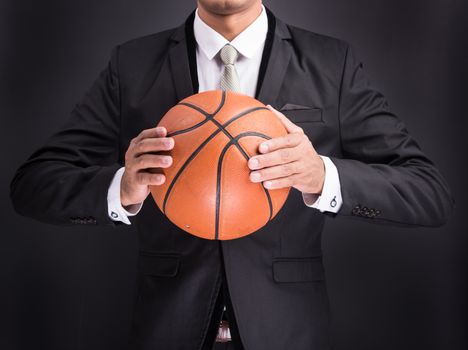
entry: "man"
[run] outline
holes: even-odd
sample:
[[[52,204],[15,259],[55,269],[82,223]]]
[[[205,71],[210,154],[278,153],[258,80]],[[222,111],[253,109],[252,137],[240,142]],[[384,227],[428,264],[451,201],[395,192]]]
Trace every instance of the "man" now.
[[[127,42],[115,48],[108,66],[73,111],[66,125],[20,167],[12,182],[11,194],[16,211],[43,221],[58,224],[130,224],[131,216],[138,227],[140,242],[138,295],[133,323],[132,346],[137,349],[291,349],[330,349],[329,314],[320,243],[325,216],[351,216],[375,223],[416,226],[440,226],[447,220],[453,205],[449,189],[439,172],[423,153],[397,117],[389,111],[385,98],[368,84],[361,65],[347,43],[288,25],[277,18],[257,0],[199,0],[197,10],[180,27]],[[231,241],[211,241],[189,236],[167,220],[148,196],[148,185],[161,185],[165,177],[149,169],[171,167],[172,158],[162,153],[173,148],[176,141],[164,129],[154,127],[165,112],[180,100],[194,93],[217,88],[238,91],[255,97],[269,106],[288,129],[288,136],[267,141],[258,149],[261,154],[248,160],[252,181],[261,182],[268,189],[292,186],[292,190],[282,210],[268,225],[249,236]]]

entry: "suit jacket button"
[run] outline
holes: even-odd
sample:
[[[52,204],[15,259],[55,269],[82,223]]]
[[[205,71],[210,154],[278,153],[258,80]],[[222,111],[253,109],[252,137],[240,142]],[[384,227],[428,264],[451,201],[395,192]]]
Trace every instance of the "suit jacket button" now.
[[[352,214],[358,216],[356,215],[360,215],[361,207],[358,205],[356,205],[352,210]]]
[[[366,217],[369,217],[370,212],[368,208],[367,207],[363,207],[362,211],[362,215]]]

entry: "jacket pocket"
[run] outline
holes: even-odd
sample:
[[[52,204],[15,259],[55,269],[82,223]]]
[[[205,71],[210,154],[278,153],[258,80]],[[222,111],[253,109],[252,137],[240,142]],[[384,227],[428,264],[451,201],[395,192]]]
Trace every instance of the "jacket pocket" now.
[[[278,283],[307,282],[315,282],[324,280],[324,273],[321,256],[315,257],[289,257],[273,258],[273,262],[272,266],[273,270],[273,280]]]
[[[322,109],[318,108],[314,108],[306,106],[295,105],[289,104],[285,104],[280,110],[283,114],[287,116],[292,122],[297,123],[323,123],[323,116]]]
[[[147,276],[166,277],[175,277],[179,271],[180,263],[180,254],[172,253],[160,253],[144,252],[140,252],[138,263],[138,269],[140,273]]]

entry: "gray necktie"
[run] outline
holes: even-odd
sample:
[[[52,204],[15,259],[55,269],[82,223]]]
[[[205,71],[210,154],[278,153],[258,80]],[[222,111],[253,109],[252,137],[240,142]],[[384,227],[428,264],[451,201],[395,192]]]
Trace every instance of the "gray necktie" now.
[[[222,75],[221,80],[220,86],[222,90],[228,90],[236,92],[241,92],[239,78],[234,64],[238,56],[238,52],[231,44],[226,44],[220,51],[220,57],[224,65],[224,71]]]

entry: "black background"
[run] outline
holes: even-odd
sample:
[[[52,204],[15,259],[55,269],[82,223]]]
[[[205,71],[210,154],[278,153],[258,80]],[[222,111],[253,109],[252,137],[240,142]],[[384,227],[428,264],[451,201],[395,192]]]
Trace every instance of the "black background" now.
[[[450,222],[442,228],[403,229],[340,219],[330,220],[322,238],[331,304],[335,348],[339,350],[394,349],[468,349],[467,226],[467,143],[466,126],[467,72],[466,1],[444,0],[304,0],[264,1],[277,16],[290,23],[349,41],[363,61],[371,79],[387,97],[393,110],[405,121],[410,131],[450,183],[457,205]],[[53,0],[1,0],[0,5],[0,99],[1,133],[0,210],[1,220],[0,253],[0,349],[122,349],[128,336],[135,271],[137,240],[133,227],[109,228],[62,228],[39,223],[15,214],[8,199],[9,183],[16,168],[59,127],[108,60],[112,47],[129,39],[175,26],[183,22],[195,5],[195,1],[117,0],[85,0],[75,1]]]

